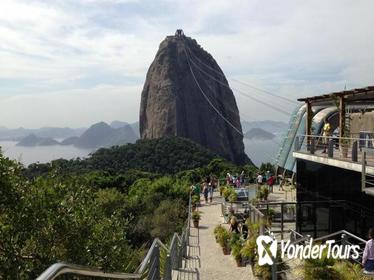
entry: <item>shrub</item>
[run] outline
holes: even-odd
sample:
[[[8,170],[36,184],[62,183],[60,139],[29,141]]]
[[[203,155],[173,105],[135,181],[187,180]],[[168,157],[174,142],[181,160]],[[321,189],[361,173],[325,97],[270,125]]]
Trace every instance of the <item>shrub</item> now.
[[[225,228],[220,224],[221,225],[217,225],[214,230],[214,234],[216,241],[217,243],[218,241],[218,239],[220,235],[221,235],[224,230],[225,232]]]
[[[193,211],[192,213],[192,217],[191,217],[193,221],[199,221],[201,218],[201,212],[199,211]]]

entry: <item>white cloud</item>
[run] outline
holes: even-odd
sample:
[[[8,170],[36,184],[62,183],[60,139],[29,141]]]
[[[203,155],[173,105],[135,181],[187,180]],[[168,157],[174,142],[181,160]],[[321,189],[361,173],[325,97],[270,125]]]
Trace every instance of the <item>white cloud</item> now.
[[[110,122],[114,120],[125,120],[129,122],[134,122],[138,120],[138,116],[134,113],[140,106],[140,97],[139,93],[142,88],[137,86],[116,86],[100,85],[88,90],[72,90],[38,94],[20,95],[0,98],[1,107],[0,114],[0,119],[9,125],[9,127],[17,127],[21,124],[25,127],[59,126],[63,127],[68,125],[74,127],[86,127],[96,122],[103,121]],[[136,108],[133,107],[136,103]]]
[[[141,88],[148,68],[156,53],[160,41],[177,28],[182,27],[188,36],[192,36],[209,52],[214,56],[226,74],[266,89],[295,98],[300,96],[320,94],[341,89],[347,84],[347,88],[374,84],[374,52],[374,33],[370,30],[374,23],[371,13],[374,7],[374,2],[367,0],[357,2],[352,0],[310,1],[265,1],[215,0],[199,1],[182,0],[178,1],[86,0],[46,1],[2,0],[0,4],[0,94],[1,98],[0,111],[1,125],[18,126],[64,125],[77,126],[81,124],[111,117],[124,120],[137,119]],[[286,118],[249,99],[237,95],[239,108],[253,119]],[[78,117],[86,101],[96,110],[88,110],[83,119]],[[264,95],[264,101],[288,107]],[[69,108],[69,114],[74,118],[66,118],[64,108]],[[119,110],[119,102],[128,108],[124,111]],[[253,90],[242,88],[252,94]],[[102,102],[106,108],[99,109]],[[113,98],[114,102],[103,98]],[[31,100],[38,100],[37,105]]]

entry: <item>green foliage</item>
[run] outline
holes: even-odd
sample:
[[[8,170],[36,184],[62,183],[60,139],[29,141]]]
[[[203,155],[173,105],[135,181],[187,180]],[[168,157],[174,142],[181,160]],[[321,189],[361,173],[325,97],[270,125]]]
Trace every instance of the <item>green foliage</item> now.
[[[193,195],[191,199],[192,199],[192,204],[194,205],[198,205],[200,201],[200,196],[196,195]]]
[[[269,191],[268,187],[266,186],[262,186],[261,188],[260,186],[256,192],[256,198],[260,200],[266,200],[268,199]]]
[[[241,245],[240,234],[238,233],[233,233],[233,231],[230,235],[229,244],[230,248],[232,248],[237,245]]]
[[[210,174],[214,174],[219,177],[225,177],[227,172],[230,171],[236,171],[237,173],[238,167],[231,163],[221,158],[215,158],[208,164],[207,169],[207,173]]]
[[[234,191],[235,192],[231,192],[229,196],[229,200],[230,202],[234,202],[237,201],[237,196],[238,196],[236,192]]]
[[[256,241],[257,235],[251,235],[245,242],[241,250],[241,254],[243,258],[245,258],[251,262],[252,263],[253,263],[256,255],[256,251],[257,247]]]
[[[362,266],[356,263],[352,263],[348,261],[337,261],[332,267],[335,272],[339,275],[337,279],[345,280],[349,280],[353,279],[362,280],[370,279],[370,278],[364,275],[363,272]]]
[[[262,163],[259,169],[259,171],[263,174],[267,173],[265,172],[268,171],[269,171],[274,174],[275,173],[275,169],[274,165],[268,162],[269,163]]]
[[[187,218],[188,186],[185,181],[169,177],[130,171],[123,177],[103,171],[76,175],[63,176],[54,171],[29,181],[24,178],[21,165],[4,157],[0,154],[0,279],[34,279],[51,264],[60,261],[99,267],[107,271],[133,271],[137,266],[145,251],[144,245],[157,236],[165,241],[175,232],[180,232]]]
[[[225,228],[223,226],[222,229],[217,232],[217,240],[221,247],[224,248],[228,248],[229,245],[230,235],[229,231]]]
[[[199,145],[189,140],[176,137],[163,138],[148,140],[140,140],[134,144],[129,144],[121,146],[114,146],[110,148],[102,148],[90,155],[87,159],[67,160],[59,159],[46,164],[32,164],[25,171],[26,177],[33,178],[42,175],[44,175],[53,170],[61,175],[68,174],[79,174],[91,171],[105,171],[114,174],[123,173],[131,169],[142,170],[140,171],[162,174],[175,174],[182,171],[195,169],[208,165],[210,161],[217,157],[216,155]]]
[[[242,259],[241,251],[242,247],[241,243],[236,243],[232,246],[231,247],[231,253],[235,259],[237,261],[241,261]]]
[[[335,261],[334,259],[326,257],[328,252],[327,249],[324,249],[321,258],[313,259],[306,259],[304,263],[303,272],[304,279],[308,280],[317,279],[326,280],[339,279],[337,272],[331,267],[334,265]]]
[[[193,211],[191,217],[193,221],[199,221],[201,218],[201,212],[199,211]]]
[[[271,280],[272,278],[272,266],[265,264],[267,265],[259,266],[258,263],[258,256],[256,256],[256,258],[254,266],[254,271],[255,275],[261,279],[267,280]],[[279,249],[276,256],[275,261],[277,264],[277,271],[285,271],[289,269],[290,267],[284,262],[283,261],[281,257],[281,252]],[[282,275],[278,275],[279,279],[283,279]],[[321,279],[319,278],[314,278],[317,279]]]
[[[223,233],[221,232],[224,232],[226,229],[220,224],[216,226],[214,230],[214,235],[217,242],[218,242],[218,240],[219,236]]]
[[[236,198],[233,196],[237,195],[233,187],[231,187],[227,186],[223,191],[223,195],[226,201],[227,201],[231,198],[229,197],[234,198]]]

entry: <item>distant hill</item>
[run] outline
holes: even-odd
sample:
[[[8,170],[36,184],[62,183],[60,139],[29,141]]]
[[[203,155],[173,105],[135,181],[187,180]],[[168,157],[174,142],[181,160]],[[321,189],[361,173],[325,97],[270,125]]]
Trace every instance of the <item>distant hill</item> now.
[[[33,147],[36,146],[46,146],[57,145],[61,144],[57,141],[51,138],[39,137],[33,134],[31,134],[27,136],[21,139],[22,140],[17,143],[17,146]]]
[[[242,125],[242,130],[244,131],[248,131],[254,128],[260,128],[268,132],[275,134],[283,134],[288,128],[288,124],[284,122],[280,121],[265,120],[263,121],[251,121],[251,122],[244,120],[243,119],[241,123]]]
[[[75,136],[73,136],[68,138],[67,138],[62,141],[61,144],[62,145],[73,145],[78,141],[79,137]]]
[[[138,138],[132,129],[130,125],[126,125],[123,127],[118,128],[114,128],[110,126],[105,122],[101,122],[93,125],[89,128],[75,141],[74,145],[81,148],[94,149],[102,147],[108,147],[116,145],[123,145],[129,143],[134,143]]]
[[[121,121],[115,120],[114,122],[113,120],[110,124],[111,127],[116,129],[117,128],[121,128],[126,126],[130,124],[129,123]]]
[[[275,136],[275,135],[261,128],[253,128],[251,129],[245,133],[244,137],[248,139],[263,140],[270,140],[276,137]]]
[[[29,129],[21,127],[14,129],[8,129],[4,127],[1,127],[0,132],[0,140],[13,140],[18,141],[23,138],[32,134],[38,137],[51,138],[57,139],[60,138],[66,138],[74,136],[79,136],[83,133],[86,128],[70,128],[66,127],[62,128],[56,127],[44,127],[36,129]]]
[[[135,122],[135,123],[130,124],[133,130],[139,139],[140,137],[139,122]]]

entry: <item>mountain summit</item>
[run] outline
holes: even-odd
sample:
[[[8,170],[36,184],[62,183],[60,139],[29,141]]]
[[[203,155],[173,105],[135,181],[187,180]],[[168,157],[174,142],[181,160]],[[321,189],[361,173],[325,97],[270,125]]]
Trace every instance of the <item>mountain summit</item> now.
[[[229,160],[239,164],[249,163],[250,161],[244,151],[243,137],[239,114],[235,98],[222,71],[212,56],[207,52],[193,39],[180,34],[175,36],[168,36],[160,45],[157,54],[148,71],[141,98],[140,115],[140,133],[142,139],[152,139],[170,136],[177,136],[190,139],[213,151]]]

